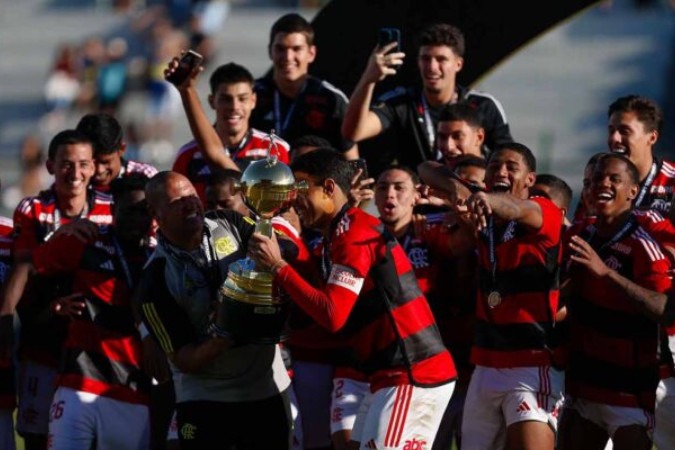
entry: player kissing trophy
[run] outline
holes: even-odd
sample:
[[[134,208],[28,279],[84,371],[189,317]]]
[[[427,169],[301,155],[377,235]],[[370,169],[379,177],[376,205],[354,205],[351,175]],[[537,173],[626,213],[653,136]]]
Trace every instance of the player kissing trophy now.
[[[273,274],[267,270],[256,266],[252,259],[247,257],[230,264],[227,278],[220,288],[220,307],[216,325],[227,332],[237,341],[252,343],[275,343],[283,340],[289,311],[289,303],[278,291],[273,290]],[[243,173],[237,189],[243,193],[245,204],[258,217],[255,230],[269,237],[273,236],[272,217],[295,200],[299,189],[304,189],[296,183],[291,168],[279,160],[273,151],[276,146],[276,137],[272,130],[266,158],[251,162]]]

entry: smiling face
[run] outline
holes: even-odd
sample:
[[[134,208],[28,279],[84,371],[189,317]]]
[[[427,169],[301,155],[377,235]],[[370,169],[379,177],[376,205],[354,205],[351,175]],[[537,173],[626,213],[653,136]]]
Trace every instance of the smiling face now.
[[[446,165],[452,166],[453,162],[460,156],[467,155],[481,156],[481,148],[484,141],[485,135],[483,128],[479,127],[473,127],[463,120],[455,120],[453,121],[439,121],[437,133],[437,144]]]
[[[76,143],[74,144],[67,144],[59,146],[53,160],[47,161],[47,167],[50,173],[54,174],[54,187],[58,197],[71,198],[82,196],[86,196],[87,187],[94,173],[93,149],[90,143]]]
[[[308,67],[314,60],[316,56],[316,46],[307,44],[307,38],[302,32],[294,32],[292,33],[277,33],[274,37],[269,50],[273,65],[274,74],[276,79],[292,82],[301,79],[308,74]]]
[[[229,84],[224,84],[219,85],[215,93],[209,96],[209,103],[216,113],[216,126],[219,131],[238,140],[242,140],[249,128],[249,121],[252,111],[255,107],[256,103],[256,96],[250,83],[246,82],[236,82]]]
[[[455,89],[455,82],[456,76],[463,66],[463,59],[455,54],[450,47],[443,45],[433,46],[420,46],[418,57],[418,69],[423,82],[424,88],[428,93],[437,94],[446,93]]]
[[[382,173],[378,179],[375,189],[375,202],[380,216],[380,220],[386,225],[392,226],[395,228],[406,225],[412,220],[413,208],[419,195],[411,177],[407,172],[397,169],[391,169]]]
[[[492,154],[487,164],[485,179],[485,183],[489,191],[494,192],[507,192],[519,198],[523,199],[527,199],[529,189],[534,183],[536,176],[534,172],[530,170],[524,156],[517,152],[512,150],[504,149],[506,150],[500,150]]]
[[[632,179],[626,162],[619,159],[606,157],[596,164],[591,182],[590,193],[590,201],[597,216],[601,218],[614,218],[631,209],[633,201],[636,198],[638,190],[638,184]]]
[[[631,111],[617,111],[610,116],[608,123],[608,146],[610,151],[621,154],[629,158],[633,162],[637,164],[646,159],[651,158],[653,145],[655,144],[658,138],[658,132],[655,130],[649,131],[645,128],[645,124],[639,120],[637,114]]]
[[[124,153],[124,148],[107,154],[99,153],[95,156],[95,174],[91,182],[96,186],[109,186],[111,182],[119,176],[122,165],[122,157]]]

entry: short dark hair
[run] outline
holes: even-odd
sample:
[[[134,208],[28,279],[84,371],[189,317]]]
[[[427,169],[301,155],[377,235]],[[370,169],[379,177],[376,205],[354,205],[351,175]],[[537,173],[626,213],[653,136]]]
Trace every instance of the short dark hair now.
[[[121,197],[131,191],[140,190],[145,191],[145,188],[150,178],[143,173],[135,172],[134,173],[130,173],[122,177],[117,178],[112,181],[110,185],[110,192],[113,197],[114,203],[118,202]]]
[[[479,156],[467,154],[458,157],[454,165],[454,170],[455,172],[459,169],[470,167],[474,167],[482,169],[486,169],[486,160]]]
[[[48,158],[50,161],[54,161],[59,148],[66,145],[83,144],[89,144],[92,148],[92,154],[94,145],[92,141],[88,135],[80,131],[73,129],[68,129],[60,132],[55,135],[50,142],[48,148]]]
[[[585,167],[594,166],[597,164],[598,160],[605,156],[609,152],[600,152],[591,156],[587,162],[585,166]]]
[[[207,178],[206,185],[207,187],[225,183],[231,180],[237,181],[241,180],[242,172],[232,169],[216,168],[212,168],[211,172]]]
[[[286,34],[295,33],[301,33],[305,35],[307,43],[310,46],[314,45],[314,30],[311,24],[307,20],[297,13],[289,13],[281,17],[273,24],[270,32],[269,47],[271,48],[276,35],[280,33]]]
[[[460,29],[452,25],[443,23],[429,25],[420,32],[417,39],[419,48],[423,46],[448,46],[458,57],[463,57],[465,52],[465,40],[464,35]]]
[[[233,62],[229,62],[216,68],[209,78],[209,83],[212,95],[214,94],[221,85],[225,84],[229,85],[242,82],[247,83],[253,86],[255,82],[254,78],[250,71],[244,67]]]
[[[470,126],[474,128],[483,127],[483,118],[481,114],[478,110],[467,103],[455,103],[444,106],[441,110],[439,116],[439,122],[465,121]]]
[[[532,151],[525,145],[520,143],[514,142],[504,143],[500,144],[492,151],[488,157],[488,162],[498,153],[505,151],[513,151],[520,154],[524,159],[528,167],[532,172],[536,172],[536,159]]]
[[[322,183],[329,178],[333,179],[346,196],[349,194],[351,184],[352,172],[352,168],[337,150],[329,147],[324,147],[305,154],[299,157],[291,163],[291,167],[294,172],[304,172],[311,176],[316,177],[318,183]]]
[[[635,113],[638,119],[644,126],[647,131],[655,131],[660,132],[663,120],[663,115],[661,110],[655,102],[645,97],[634,95],[628,95],[617,99],[608,107],[608,118],[617,112],[630,112]]]
[[[553,195],[558,198],[563,208],[568,209],[572,199],[573,193],[571,188],[564,180],[557,176],[552,174],[537,174],[535,184],[541,184],[547,186],[551,189]]]
[[[294,140],[291,144],[291,151],[296,149],[302,147],[310,146],[319,148],[324,147],[331,147],[330,141],[320,136],[311,134],[301,136]]]
[[[410,168],[404,165],[393,164],[382,171],[378,177],[378,181],[383,174],[392,170],[398,170],[404,172],[409,175],[412,181],[413,185],[417,186],[417,185],[421,183],[420,179],[418,174]]]
[[[102,155],[110,154],[120,149],[123,141],[123,130],[116,118],[111,115],[103,113],[94,113],[83,116],[78,123],[76,127],[77,130],[88,135],[93,144],[95,155],[104,154]]]
[[[631,180],[634,184],[639,185],[640,181],[639,171],[633,162],[627,157],[623,155],[615,153],[607,153],[598,159],[594,170],[598,170],[598,167],[607,163],[611,159],[619,160],[625,163]]]

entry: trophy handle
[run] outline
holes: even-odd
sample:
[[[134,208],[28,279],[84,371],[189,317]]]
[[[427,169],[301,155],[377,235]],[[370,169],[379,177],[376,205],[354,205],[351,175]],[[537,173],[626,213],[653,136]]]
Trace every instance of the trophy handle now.
[[[256,222],[255,231],[260,233],[270,238],[272,237],[273,230],[272,225],[271,219],[267,218],[261,218]]]

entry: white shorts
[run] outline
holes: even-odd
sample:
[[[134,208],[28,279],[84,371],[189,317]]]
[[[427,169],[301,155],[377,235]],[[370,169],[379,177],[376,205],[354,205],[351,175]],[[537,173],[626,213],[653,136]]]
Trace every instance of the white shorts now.
[[[657,448],[662,449],[675,449],[675,376],[660,380],[656,393],[655,426],[653,440]]]
[[[549,367],[525,367],[500,369],[476,366],[471,378],[464,406],[462,426],[462,450],[469,450],[502,448],[505,444],[507,427],[515,423],[526,421],[534,421],[548,423],[554,431],[557,431],[557,424],[564,397],[564,373]]]
[[[575,411],[583,418],[597,425],[606,431],[611,438],[619,427],[637,425],[645,428],[650,438],[652,437],[654,426],[654,415],[646,410],[636,407],[626,407],[603,404],[583,399],[569,397],[565,401],[565,407]]]
[[[367,450],[375,448],[395,448],[426,449],[431,448],[446,408],[454,390],[456,383],[452,382],[441,386],[432,388],[417,387],[410,385],[404,385],[379,389],[374,393],[369,393],[362,402],[357,418],[352,431],[352,440],[360,442],[359,450]]]
[[[0,449],[15,450],[15,444],[13,414],[13,410],[7,409],[0,409]]]
[[[54,395],[49,426],[49,449],[64,450],[89,450],[95,441],[97,450],[146,450],[149,445],[149,411],[146,405],[133,404],[69,388],[59,387]]]
[[[331,433],[334,433],[345,430],[352,430],[362,401],[369,394],[369,383],[348,378],[335,378],[333,381],[333,388],[331,408]]]
[[[17,423],[17,433],[22,434],[48,434],[49,413],[54,393],[57,370],[31,361],[21,361],[19,365],[19,374],[17,386],[18,400]]]
[[[299,361],[293,361],[293,384],[300,416],[302,421],[303,441],[306,448],[331,447],[330,413],[333,384],[332,383],[334,369],[333,365]]]

